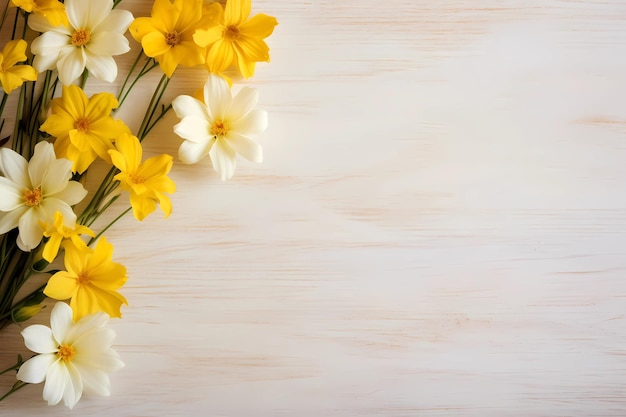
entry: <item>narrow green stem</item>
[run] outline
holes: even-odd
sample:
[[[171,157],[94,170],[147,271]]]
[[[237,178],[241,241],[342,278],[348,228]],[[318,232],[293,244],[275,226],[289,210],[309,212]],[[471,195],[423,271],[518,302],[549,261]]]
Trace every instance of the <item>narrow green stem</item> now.
[[[13,370],[17,370],[22,365],[23,361],[19,360],[15,364],[6,369],[5,369],[2,371],[0,371],[0,375],[2,375]]]
[[[147,134],[147,130],[154,115],[161,99],[169,83],[170,79],[164,74],[161,78],[156,88],[146,111],[146,113],[137,134],[139,141],[141,141],[145,138]]]
[[[131,76],[139,62],[139,61],[143,55],[143,50],[140,50],[136,58],[127,74],[127,75],[120,89],[120,91],[117,97],[119,107],[123,101],[121,101],[121,99],[122,95],[127,84]]]
[[[136,84],[143,76],[147,75],[150,71],[158,66],[158,63],[154,62],[151,60],[147,60],[143,67],[135,78],[122,97],[121,98],[117,111],[125,101],[129,94]]]
[[[2,15],[0,22],[0,31],[4,25],[6,18],[8,14],[9,7],[10,1],[7,1],[4,9]]]
[[[0,103],[0,116],[2,115],[3,111],[9,96],[7,93],[3,92],[3,95],[2,100]]]
[[[89,76],[89,71],[86,69],[85,69],[82,74],[81,80],[80,83],[80,88],[84,90],[87,80]]]
[[[119,220],[132,210],[132,207],[128,207],[127,209],[118,216],[100,231],[96,236],[91,238],[88,242],[87,245],[89,246],[94,242],[112,226]]]
[[[6,398],[10,395],[24,387],[30,384],[20,381],[18,381],[6,394],[1,397],[0,396],[0,401],[4,400]]]

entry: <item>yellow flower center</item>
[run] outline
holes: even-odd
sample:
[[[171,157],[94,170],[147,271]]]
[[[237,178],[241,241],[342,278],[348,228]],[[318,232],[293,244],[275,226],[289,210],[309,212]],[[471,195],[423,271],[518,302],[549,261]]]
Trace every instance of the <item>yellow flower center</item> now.
[[[77,47],[81,47],[85,45],[89,42],[91,38],[90,33],[88,30],[84,29],[79,29],[75,31],[74,32],[71,37],[71,43],[72,45]]]
[[[178,45],[181,41],[181,35],[176,31],[171,31],[173,32],[166,33],[165,37],[166,43],[170,46],[174,46]]]
[[[58,357],[66,363],[71,361],[75,355],[75,351],[73,347],[69,345],[62,345],[57,349],[59,349],[57,353],[56,352],[57,357]]]
[[[146,182],[146,180],[143,176],[136,174],[129,174],[129,179],[131,183],[138,185],[138,184],[142,184]]]
[[[25,204],[30,207],[39,206],[39,203],[40,205],[42,199],[42,195],[40,187],[38,187],[33,190],[25,190],[23,194],[24,200],[25,200]]]
[[[74,124],[74,128],[83,133],[89,131],[90,123],[88,119],[83,117],[76,120]]]
[[[225,28],[223,32],[223,37],[228,40],[232,41],[237,39],[240,35],[240,31],[237,26],[230,25]]]
[[[86,272],[81,272],[77,274],[77,281],[78,285],[84,285],[88,283],[89,281],[89,277]]]
[[[225,121],[217,119],[211,126],[210,131],[211,135],[216,136],[224,136],[228,133],[229,128]]]

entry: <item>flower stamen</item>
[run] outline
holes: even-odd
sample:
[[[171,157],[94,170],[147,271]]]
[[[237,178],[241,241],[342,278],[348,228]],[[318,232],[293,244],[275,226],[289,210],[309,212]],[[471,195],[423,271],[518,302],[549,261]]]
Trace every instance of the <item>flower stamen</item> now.
[[[30,207],[39,206],[42,200],[42,195],[40,187],[38,187],[32,190],[25,190],[23,194],[26,206]]]
[[[145,177],[135,173],[136,174],[129,174],[129,178],[130,182],[137,185],[142,184],[144,184],[146,181]]]
[[[225,121],[218,119],[211,125],[210,131],[211,135],[223,137],[224,136],[228,133],[229,127],[226,123]]]
[[[78,29],[76,30],[75,30],[71,37],[71,44],[76,47],[81,47],[87,44],[91,39],[90,33],[88,30],[84,29]]]
[[[57,353],[56,352],[57,357],[58,357],[66,363],[71,361],[75,355],[75,351],[73,347],[69,345],[61,345],[57,348],[59,349]]]
[[[77,281],[78,285],[84,285],[88,283],[89,281],[89,277],[86,272],[81,272],[77,274]]]
[[[179,44],[181,42],[182,38],[180,34],[176,31],[171,31],[173,32],[166,33],[165,36],[166,43],[170,46],[175,46]]]
[[[74,124],[74,128],[78,130],[80,132],[84,133],[89,131],[90,123],[88,119],[83,117],[78,119],[77,119]]]
[[[225,28],[223,32],[223,37],[228,40],[232,41],[238,39],[240,36],[240,31],[237,26],[230,25]]]

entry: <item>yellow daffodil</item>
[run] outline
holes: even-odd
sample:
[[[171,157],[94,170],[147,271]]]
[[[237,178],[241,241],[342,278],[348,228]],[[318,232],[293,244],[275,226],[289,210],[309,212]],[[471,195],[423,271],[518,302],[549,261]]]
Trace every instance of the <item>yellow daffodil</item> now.
[[[26,61],[27,58],[25,53],[27,45],[26,41],[20,39],[7,42],[0,55],[0,82],[6,94],[21,86],[24,81],[33,81],[37,79],[37,72],[31,65],[15,65],[19,62]]]
[[[193,39],[194,32],[198,29],[207,26],[210,19],[203,11],[203,0],[155,0],[150,17],[141,17],[134,20],[130,27],[130,32],[135,39],[140,42],[146,55],[156,59],[159,63],[162,70],[167,76],[171,77],[178,65],[189,67],[204,63],[204,49],[196,44]]]
[[[245,78],[250,78],[254,73],[256,62],[270,62],[269,48],[264,39],[271,35],[275,27],[278,23],[276,18],[263,14],[259,14],[249,18],[251,10],[251,0],[228,0],[224,8],[217,3],[213,5],[218,12],[217,20],[218,24],[212,27],[197,30],[193,37],[195,42],[199,45],[207,48],[206,64],[210,72],[220,73],[232,65],[236,65]]]
[[[48,20],[52,25],[56,26],[67,25],[68,21],[64,4],[56,0],[11,0],[11,6],[18,7],[27,12],[42,16]]]
[[[116,137],[124,133],[130,133],[129,128],[120,120],[113,119],[110,112],[118,106],[118,102],[112,94],[103,92],[96,94],[89,98],[85,94],[77,85],[63,86],[62,97],[53,99],[51,103],[51,113],[40,129],[56,137],[54,145],[57,156],[68,159],[73,162],[72,171],[82,173],[93,163],[97,156],[110,163],[110,158],[108,151],[113,148],[113,142]]]
[[[61,212],[55,212],[54,223],[42,225],[44,230],[44,236],[49,238],[44,247],[43,253],[43,257],[46,261],[51,262],[55,259],[62,244],[65,248],[69,244],[73,245],[77,248],[82,248],[86,246],[79,235],[86,235],[94,237],[95,233],[84,225],[75,224],[72,228],[65,225],[63,216]]]
[[[113,163],[121,172],[114,177],[120,184],[121,188],[130,193],[130,201],[134,216],[140,221],[155,210],[157,201],[166,217],[170,215],[172,210],[171,200],[164,193],[175,193],[175,183],[167,176],[173,164],[173,158],[169,155],[164,154],[152,157],[142,162],[142,149],[139,140],[134,136],[126,134],[119,137],[115,144],[117,149],[109,151]]]
[[[126,269],[123,265],[112,261],[113,247],[104,237],[99,240],[94,249],[83,247],[67,246],[64,259],[65,271],[58,272],[50,278],[44,290],[44,294],[51,298],[58,300],[70,299],[74,322],[86,315],[102,311],[106,313],[111,317],[121,317],[120,306],[128,302],[117,290],[123,286],[127,280]]]

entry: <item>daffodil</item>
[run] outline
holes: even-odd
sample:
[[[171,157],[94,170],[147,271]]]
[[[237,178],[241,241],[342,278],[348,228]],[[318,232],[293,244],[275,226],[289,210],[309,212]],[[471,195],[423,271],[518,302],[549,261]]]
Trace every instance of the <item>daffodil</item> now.
[[[155,0],[150,17],[140,17],[134,20],[130,27],[130,32],[136,41],[140,42],[146,55],[156,59],[159,63],[162,70],[168,77],[172,76],[177,66],[191,67],[204,63],[204,49],[196,44],[193,40],[193,35],[196,30],[207,25],[207,17],[203,12],[203,0]]]
[[[68,22],[64,4],[56,0],[11,0],[11,5],[18,7],[29,13],[33,13],[36,15],[40,15],[47,19],[53,26],[66,25]]]
[[[62,245],[66,246],[70,244],[77,248],[82,248],[86,246],[80,236],[84,234],[95,238],[95,233],[90,229],[83,225],[75,224],[72,226],[66,226],[63,216],[61,212],[55,213],[53,224],[47,223],[42,225],[43,229],[43,235],[49,239],[45,244],[43,252],[43,257],[46,261],[51,262],[55,259]]]
[[[24,81],[33,81],[37,79],[37,71],[29,65],[16,65],[17,63],[25,61],[27,58],[25,53],[27,45],[26,41],[20,39],[7,42],[0,54],[0,82],[6,94],[21,86]]]
[[[135,218],[141,221],[156,209],[157,202],[167,218],[171,214],[172,206],[170,199],[164,193],[174,193],[176,188],[174,183],[167,175],[171,169],[174,159],[169,155],[163,154],[152,157],[142,162],[142,150],[140,142],[135,136],[123,135],[115,142],[116,150],[109,151],[113,164],[121,171],[114,178],[119,181],[122,189],[130,193],[130,201]]]
[[[116,351],[111,348],[115,335],[114,331],[106,327],[108,316],[102,312],[84,317],[75,323],[72,319],[72,310],[66,303],[57,302],[52,310],[50,319],[51,327],[36,324],[25,328],[21,333],[27,348],[38,354],[22,364],[17,374],[17,379],[24,382],[35,384],[45,381],[43,396],[50,406],[57,404],[62,400],[67,407],[72,408],[78,403],[84,391],[95,395],[110,396],[110,382],[108,374],[125,366]]]
[[[247,159],[254,162],[262,162],[262,147],[248,137],[262,133],[267,127],[267,113],[263,110],[253,110],[258,101],[258,90],[244,86],[234,98],[226,80],[211,73],[204,88],[204,102],[190,96],[178,96],[172,103],[176,115],[182,119],[174,128],[174,132],[185,140],[179,148],[179,158],[184,163],[196,163],[208,154],[215,170],[223,181],[231,178],[236,167],[236,155],[240,154]]]
[[[47,142],[40,142],[35,147],[33,157],[28,161],[14,151],[6,148],[0,148],[0,171],[4,176],[0,177],[0,235],[18,226],[19,231],[17,243],[21,250],[28,251],[33,249],[41,242],[43,235],[43,229],[41,225],[53,221],[56,212],[60,212],[68,225],[73,225],[76,220],[76,216],[71,207],[81,201],[87,193],[82,184],[76,181],[71,181],[71,162],[65,159],[57,159],[54,152],[53,145]]]
[[[232,65],[236,65],[245,79],[253,76],[256,62],[270,62],[269,48],[264,39],[270,36],[278,23],[276,18],[263,14],[258,14],[250,18],[251,6],[251,0],[227,0],[225,8],[215,5],[218,12],[217,25],[199,30],[194,34],[194,41],[199,45],[207,48],[206,64],[210,72],[220,73]]]
[[[130,12],[118,9],[112,10],[114,0],[65,0],[65,6],[69,22],[68,25],[56,26],[47,21],[43,16],[35,15],[30,16],[28,23],[31,29],[43,33],[32,42],[31,50],[35,57],[32,65],[40,72],[51,69],[57,68],[60,81],[65,85],[69,85],[81,75],[86,68],[90,74],[99,79],[109,82],[114,81],[117,75],[117,66],[113,56],[126,53],[130,49],[128,41],[123,35],[134,18]]]
[[[108,151],[113,148],[113,142],[116,137],[124,133],[130,133],[130,129],[120,120],[113,119],[110,112],[118,106],[118,102],[112,94],[104,92],[96,94],[88,98],[82,89],[74,85],[64,86],[62,96],[51,101],[51,114],[42,125],[40,129],[56,137],[54,144],[56,154],[73,162],[72,171],[81,173],[85,171],[98,156],[110,164],[110,158]]]
[[[75,321],[86,315],[102,311],[113,317],[121,317],[120,306],[128,302],[117,290],[123,286],[127,280],[126,269],[123,265],[112,261],[113,247],[104,237],[99,240],[93,250],[85,245],[81,247],[70,245],[65,248],[64,263],[66,270],[58,272],[50,278],[44,290],[44,294],[51,298],[59,300],[71,299],[70,303]]]

